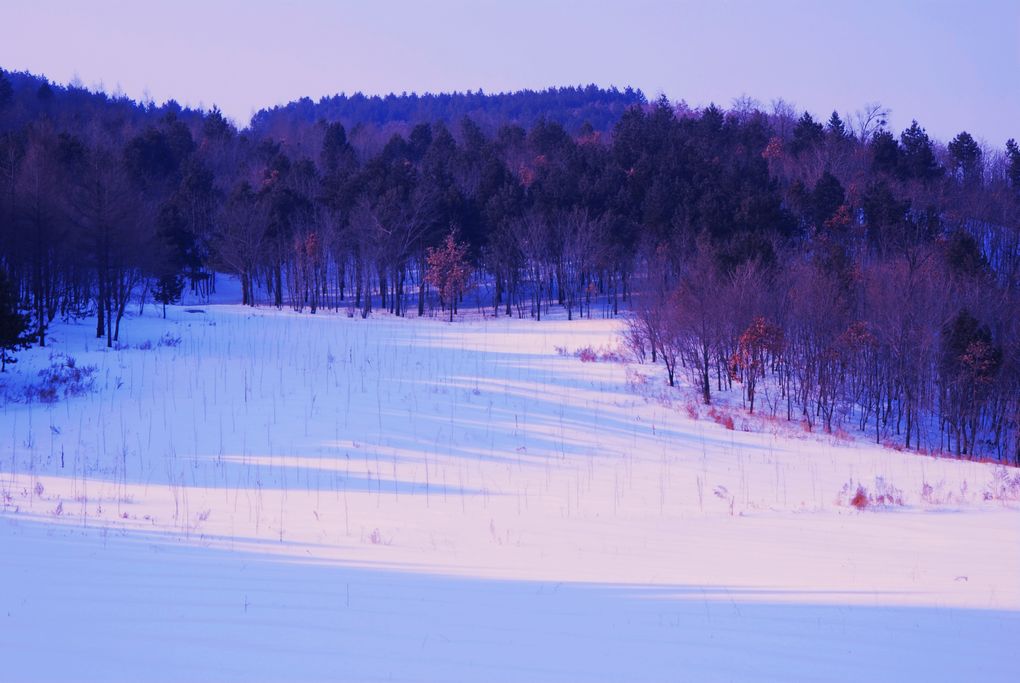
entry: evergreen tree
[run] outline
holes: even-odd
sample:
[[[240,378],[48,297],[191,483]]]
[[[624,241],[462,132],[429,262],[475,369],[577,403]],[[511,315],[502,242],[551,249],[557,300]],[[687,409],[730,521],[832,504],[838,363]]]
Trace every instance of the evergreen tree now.
[[[164,271],[158,277],[156,281],[153,295],[156,301],[162,304],[162,313],[164,320],[166,317],[166,307],[180,300],[183,290],[184,284],[184,280],[180,273],[176,273],[171,271]]]
[[[30,339],[28,332],[30,322],[28,316],[21,313],[19,309],[17,295],[14,285],[4,271],[0,268],[0,372],[5,371],[6,365],[16,362],[12,352],[25,348],[29,345]]]
[[[0,69],[0,109],[2,109],[8,105],[13,99],[13,88],[9,79],[6,73],[3,69]]]
[[[965,131],[957,135],[948,145],[948,149],[954,164],[954,172],[959,174],[964,184],[969,185],[980,184],[981,176],[981,164],[982,152],[977,143],[970,134]]]
[[[974,237],[961,230],[954,230],[946,239],[944,245],[944,257],[951,273],[967,277],[975,277],[987,271],[988,265]]]
[[[910,209],[910,201],[900,201],[893,193],[888,183],[879,181],[868,188],[862,198],[862,206],[867,226],[868,235],[872,245],[880,249],[887,249],[900,241],[905,233],[904,229],[907,215]]]
[[[195,239],[193,234],[188,230],[184,214],[174,202],[167,202],[161,207],[157,221],[156,239],[154,246],[154,274],[156,279],[153,296],[156,301],[162,304],[163,317],[166,318],[166,306],[176,303],[180,299],[184,285],[183,271],[193,265],[192,258],[195,252]]]
[[[791,149],[794,154],[799,154],[813,147],[824,139],[824,129],[821,123],[816,122],[808,112],[805,112],[798,121],[793,130],[793,139],[791,143]]]
[[[207,138],[215,140],[227,140],[234,136],[235,130],[233,126],[222,114],[218,107],[214,106],[212,110],[206,116],[203,123],[203,133]]]
[[[873,134],[870,145],[872,156],[872,171],[893,175],[899,171],[901,151],[898,144],[891,132],[880,130]]]
[[[320,161],[326,176],[335,176],[340,173],[347,172],[356,162],[353,149],[349,145],[345,127],[338,122],[325,124]]]
[[[841,142],[847,140],[850,136],[846,128],[844,123],[836,111],[833,111],[827,124],[826,129],[826,133],[829,138],[836,142]]]
[[[915,119],[909,128],[903,131],[900,141],[902,146],[902,152],[900,170],[903,177],[927,182],[936,179],[942,175],[943,171],[936,160],[931,140]]]
[[[44,80],[38,88],[36,93],[37,99],[41,102],[48,103],[53,99],[54,95],[53,90],[48,81]]]
[[[816,229],[820,230],[825,224],[845,202],[845,191],[838,179],[826,170],[822,175],[811,194],[810,199],[810,217],[814,224]]]
[[[1010,138],[1006,144],[1006,150],[1008,166],[1007,167],[1007,175],[1014,191],[1020,194],[1020,148],[1014,139]]]

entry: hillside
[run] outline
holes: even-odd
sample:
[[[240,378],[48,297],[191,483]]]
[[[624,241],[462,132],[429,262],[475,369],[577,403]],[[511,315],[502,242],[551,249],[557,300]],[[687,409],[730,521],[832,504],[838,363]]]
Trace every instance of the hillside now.
[[[743,411],[720,402],[736,429],[686,401],[696,388],[667,392],[660,370],[606,353],[620,346],[620,321],[462,317],[455,323],[380,315],[365,319],[196,303],[132,316],[117,347],[106,349],[90,321],[53,326],[49,348],[32,348],[3,379],[0,469],[0,583],[18,588],[0,592],[4,673],[14,681],[132,680],[313,681],[338,675],[354,680],[661,680],[664,671],[692,681],[857,680],[1012,680],[1011,646],[1020,621],[1020,479],[1013,468],[917,455],[790,429],[742,432]],[[42,379],[37,371],[57,365],[64,381]],[[574,352],[590,348],[597,360],[588,363]]]

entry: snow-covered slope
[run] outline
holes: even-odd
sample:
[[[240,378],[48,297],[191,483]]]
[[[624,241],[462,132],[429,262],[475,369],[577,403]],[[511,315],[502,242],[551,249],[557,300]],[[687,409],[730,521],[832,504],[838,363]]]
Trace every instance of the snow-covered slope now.
[[[1020,623],[1020,477],[992,465],[929,458],[777,428],[763,433],[726,429],[702,411],[692,419],[683,393],[661,394],[659,368],[615,362],[584,362],[558,349],[613,348],[620,323],[614,321],[354,319],[220,306],[172,307],[165,322],[153,311],[124,323],[121,349],[106,350],[87,323],[57,327],[51,348],[27,351],[1,391],[17,399],[56,351],[96,366],[94,391],[50,403],[7,400],[0,410],[0,665],[5,681],[560,680],[1015,680],[1020,666],[1011,655]],[[894,502],[858,510],[849,504],[859,485]]]

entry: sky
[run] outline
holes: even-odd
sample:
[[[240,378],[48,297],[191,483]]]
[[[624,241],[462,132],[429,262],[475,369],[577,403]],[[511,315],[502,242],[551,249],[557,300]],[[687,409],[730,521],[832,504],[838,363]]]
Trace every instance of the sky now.
[[[824,119],[835,109],[846,115],[876,101],[891,110],[890,126],[898,132],[915,118],[935,137],[947,141],[963,129],[996,148],[1020,133],[1020,0],[925,1],[857,0],[853,3],[804,0],[652,0],[563,2],[555,0],[379,0],[359,2],[344,0],[185,0],[141,2],[134,0],[18,0],[3,9],[0,25],[0,67],[45,75],[55,82],[77,81],[134,97],[220,108],[243,127],[256,110],[306,96],[314,99],[339,92],[372,94],[483,89],[488,92],[590,83],[641,88],[650,98],[662,94],[698,107],[712,102],[725,106],[744,94],[767,105],[779,97]]]

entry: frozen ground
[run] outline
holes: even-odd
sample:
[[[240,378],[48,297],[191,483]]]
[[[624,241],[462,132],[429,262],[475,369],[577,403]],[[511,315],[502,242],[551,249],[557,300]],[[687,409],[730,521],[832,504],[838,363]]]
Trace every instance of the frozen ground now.
[[[361,319],[207,305],[171,308],[165,322],[153,310],[125,322],[121,349],[107,351],[86,322],[57,327],[51,348],[28,351],[0,391],[17,397],[55,350],[97,367],[95,392],[50,403],[6,402],[0,411],[0,679],[15,681],[362,681],[623,681],[1016,680],[1020,670],[1014,647],[1020,628],[1020,508],[1005,471],[990,465],[928,458],[775,429],[756,433],[725,429],[704,415],[692,420],[683,400],[659,401],[660,369],[619,363],[585,363],[555,350],[615,346],[616,321],[572,321]],[[847,503],[859,483],[898,502],[859,511]]]

